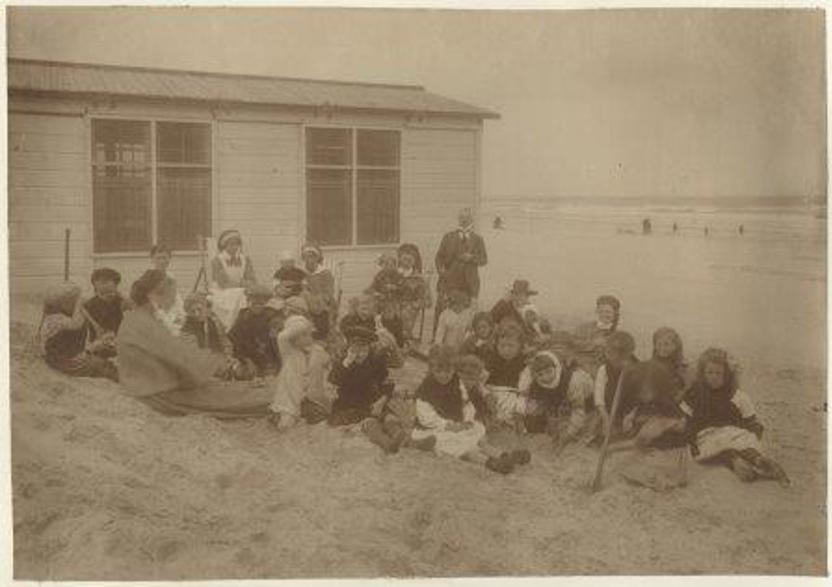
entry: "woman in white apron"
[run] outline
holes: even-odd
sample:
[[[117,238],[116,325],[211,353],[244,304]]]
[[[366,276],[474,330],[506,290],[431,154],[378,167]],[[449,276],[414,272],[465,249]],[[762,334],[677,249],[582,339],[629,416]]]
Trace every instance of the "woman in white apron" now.
[[[226,230],[220,234],[217,243],[218,253],[211,262],[210,298],[213,310],[226,329],[230,329],[233,325],[240,310],[245,304],[245,288],[256,283],[253,265],[249,257],[242,252],[242,239],[240,233],[236,230]]]

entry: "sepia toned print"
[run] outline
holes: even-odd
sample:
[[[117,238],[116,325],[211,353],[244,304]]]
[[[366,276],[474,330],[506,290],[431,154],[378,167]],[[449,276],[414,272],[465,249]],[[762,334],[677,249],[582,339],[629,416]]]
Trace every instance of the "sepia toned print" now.
[[[826,574],[826,110],[823,10],[457,11],[257,8],[16,8],[9,9],[8,118],[11,454],[15,578],[35,580],[138,580],[684,574],[817,575]]]

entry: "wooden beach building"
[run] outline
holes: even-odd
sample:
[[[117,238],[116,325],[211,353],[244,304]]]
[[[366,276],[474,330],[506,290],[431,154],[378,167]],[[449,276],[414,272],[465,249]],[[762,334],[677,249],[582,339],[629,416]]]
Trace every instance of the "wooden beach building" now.
[[[111,266],[121,271],[127,283],[149,266],[149,249],[154,242],[166,242],[176,250],[173,269],[183,289],[192,285],[199,269],[198,235],[217,235],[228,227],[240,230],[261,282],[269,283],[280,250],[298,251],[299,244],[309,239],[321,243],[333,269],[342,261],[344,294],[355,293],[370,281],[378,254],[402,242],[418,243],[429,266],[442,234],[453,226],[458,208],[477,205],[480,194],[480,149],[483,120],[499,116],[493,112],[431,93],[418,86],[341,82],[10,59],[8,63],[8,147],[10,286],[12,292],[30,292],[63,277],[64,229],[71,228],[71,278],[83,284],[94,267]]]

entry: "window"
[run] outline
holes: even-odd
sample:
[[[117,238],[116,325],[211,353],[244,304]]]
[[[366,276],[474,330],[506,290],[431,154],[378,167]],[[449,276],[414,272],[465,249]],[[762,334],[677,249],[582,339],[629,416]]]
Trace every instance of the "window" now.
[[[195,250],[197,235],[209,235],[211,231],[211,131],[210,124],[112,120],[95,119],[92,128],[93,218],[94,251],[98,253],[147,251],[153,242],[163,242],[176,249]]]
[[[331,128],[306,128],[307,238],[323,245],[360,245],[396,243],[399,239],[400,193],[400,135],[399,131]]]

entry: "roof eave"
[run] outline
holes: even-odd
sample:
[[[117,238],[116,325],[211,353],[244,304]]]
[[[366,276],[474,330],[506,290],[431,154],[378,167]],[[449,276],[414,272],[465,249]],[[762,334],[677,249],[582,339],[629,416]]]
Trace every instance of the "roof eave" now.
[[[329,103],[324,103],[315,105],[284,102],[249,101],[241,100],[224,100],[174,97],[150,94],[138,94],[107,92],[79,92],[8,87],[9,95],[16,93],[25,95],[68,96],[83,99],[129,99],[142,101],[165,102],[173,102],[181,104],[208,104],[216,106],[228,105],[237,106],[267,106],[282,108],[314,110],[337,110],[353,112],[396,114],[410,116],[440,116],[481,120],[490,119],[500,119],[500,114],[489,110],[481,109],[475,109],[471,111],[464,111],[429,109],[402,109],[379,107],[366,107],[346,106]]]

